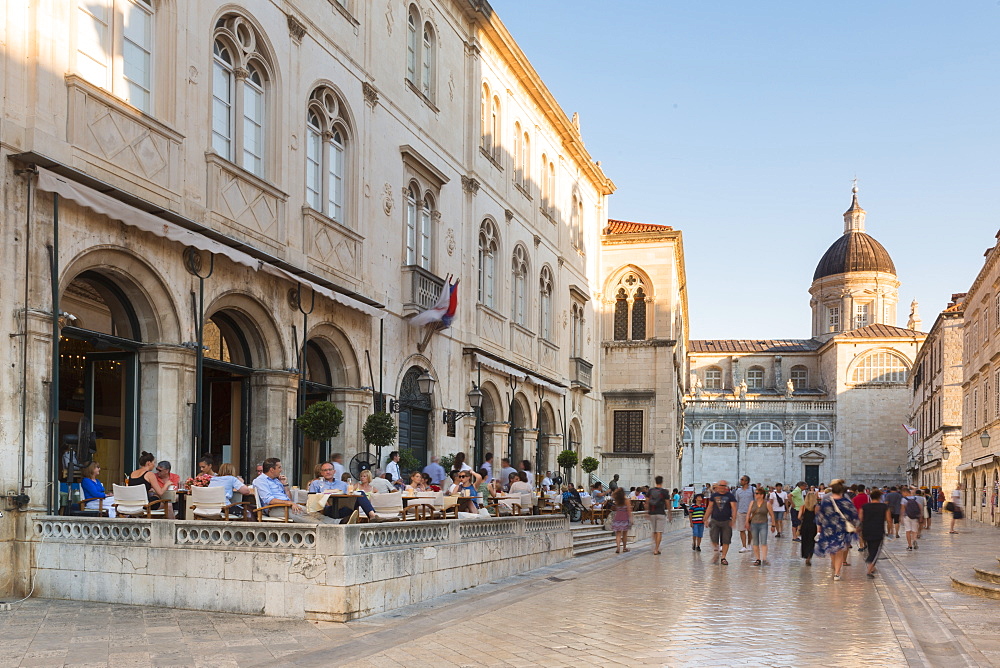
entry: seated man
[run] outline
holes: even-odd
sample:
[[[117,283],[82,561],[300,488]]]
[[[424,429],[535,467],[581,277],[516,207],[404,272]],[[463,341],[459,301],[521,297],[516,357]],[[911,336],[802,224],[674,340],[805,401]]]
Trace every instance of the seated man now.
[[[346,482],[336,479],[336,470],[332,462],[324,462],[316,467],[316,479],[311,482],[308,487],[308,494],[336,491],[335,492],[347,493],[348,489]]]
[[[389,480],[382,476],[378,476],[373,478],[371,485],[376,493],[391,493],[399,491]]]
[[[542,480],[541,485],[543,491],[548,491],[552,489],[553,485],[552,472],[547,470],[546,473]]]
[[[592,487],[591,494],[593,501],[593,508],[601,508],[605,501],[606,495],[603,489],[603,484],[600,482],[595,482]]]
[[[288,514],[289,521],[299,523],[315,523],[328,520],[324,517],[318,518],[306,512],[305,508],[291,501],[287,492],[287,484],[283,481],[281,461],[276,458],[268,458],[262,464],[263,473],[252,482],[258,493],[262,506],[274,505],[279,506],[290,506]],[[280,508],[271,508],[267,512],[270,517],[284,517],[284,510]]]

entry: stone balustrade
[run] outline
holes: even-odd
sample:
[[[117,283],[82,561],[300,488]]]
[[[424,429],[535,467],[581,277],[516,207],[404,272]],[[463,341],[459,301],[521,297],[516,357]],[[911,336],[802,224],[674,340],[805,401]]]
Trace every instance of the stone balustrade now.
[[[40,517],[34,521],[33,537],[35,592],[40,597],[127,603],[335,621],[344,621],[392,609],[562,561],[573,556],[568,520],[562,516],[526,516],[522,517],[345,525],[262,524],[245,522],[187,521],[69,517]]]

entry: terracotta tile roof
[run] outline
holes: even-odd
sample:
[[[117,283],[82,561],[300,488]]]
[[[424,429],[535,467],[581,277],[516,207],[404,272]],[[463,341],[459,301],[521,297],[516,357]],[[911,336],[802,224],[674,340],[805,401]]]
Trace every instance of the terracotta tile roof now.
[[[693,353],[774,353],[807,352],[815,351],[821,345],[814,339],[807,340],[693,340],[689,342],[689,350]]]
[[[605,235],[619,234],[642,233],[672,231],[672,226],[644,223],[639,223],[620,220],[609,219],[608,224],[604,230]]]
[[[924,333],[917,331],[884,324],[875,324],[845,332],[837,336],[853,338],[882,338],[922,336]]]

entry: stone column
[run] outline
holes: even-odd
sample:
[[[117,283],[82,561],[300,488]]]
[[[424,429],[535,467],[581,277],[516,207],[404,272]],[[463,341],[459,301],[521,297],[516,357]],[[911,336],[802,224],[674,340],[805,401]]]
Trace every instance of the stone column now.
[[[564,449],[564,436],[560,433],[546,436],[545,451],[545,461],[542,463],[546,470],[552,470],[554,475],[558,465],[556,458],[560,452]]]
[[[499,467],[499,460],[507,456],[508,436],[510,429],[510,424],[506,422],[492,422],[484,424],[484,453],[494,452],[495,466]]]
[[[293,373],[269,370],[254,373],[251,378],[252,393],[251,402],[250,428],[251,460],[256,463],[270,457],[277,457],[281,460],[290,484],[299,484],[291,480],[291,466],[293,450],[293,420],[296,414],[297,387],[299,376]]]
[[[373,411],[373,400],[371,391],[353,388],[335,390],[331,396],[331,401],[344,411],[344,421],[341,427],[339,435],[330,441],[330,454],[341,452],[344,456],[344,464],[345,468],[349,465],[351,458],[356,454],[365,450],[365,444],[363,434],[364,423]]]
[[[745,420],[739,420],[736,425],[738,437],[737,446],[737,470],[735,473],[735,481],[729,481],[734,483],[734,488],[742,475],[750,475],[746,439],[749,422]]]
[[[783,448],[783,461],[784,475],[783,479],[786,485],[793,485],[800,480],[804,479],[804,471],[801,470],[801,464],[797,464],[793,441],[795,426],[794,420],[787,419],[782,423],[784,439]]]
[[[536,459],[538,436],[538,429],[525,428],[521,431],[522,443],[522,458],[531,462],[533,472],[537,475],[539,472],[535,470],[536,464]],[[535,486],[536,480],[529,480],[528,482]],[[515,468],[519,468],[517,464],[513,464]]]
[[[171,461],[173,473],[177,473],[182,479],[194,472],[195,466],[191,458],[193,406],[195,399],[196,354],[194,350],[175,345],[155,345],[141,348],[138,355],[140,370],[139,409],[137,432],[140,449],[154,453],[158,460]]]
[[[17,420],[7,432],[12,442],[17,435],[19,447],[20,427],[20,392],[24,392],[26,404],[25,472],[26,484],[30,482],[33,488],[27,492],[31,500],[29,506],[31,510],[44,510],[47,505],[48,456],[50,444],[49,417],[52,370],[51,365],[52,343],[51,314],[29,309],[26,320],[24,311],[19,314],[27,347],[27,374],[25,387],[10,393],[17,401],[11,404],[11,416],[17,415]],[[9,457],[0,467],[3,472],[2,478],[12,489],[20,476],[19,454]],[[6,522],[9,527],[14,523]]]

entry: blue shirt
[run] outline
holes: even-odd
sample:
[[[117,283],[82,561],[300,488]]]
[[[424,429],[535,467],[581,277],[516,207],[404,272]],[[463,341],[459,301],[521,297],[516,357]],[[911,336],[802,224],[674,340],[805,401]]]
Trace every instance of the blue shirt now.
[[[447,476],[445,470],[441,465],[435,462],[433,462],[424,467],[423,472],[428,474],[430,476],[432,484],[439,485]]]
[[[231,502],[232,496],[235,490],[244,484],[239,479],[234,476],[215,476],[211,478],[208,487],[225,487],[225,495],[227,502]]]
[[[94,480],[84,477],[81,482],[82,488],[83,498],[107,498],[104,486],[99,480]]]
[[[330,481],[321,478],[311,482],[308,487],[308,493],[321,493],[329,491],[338,491],[346,494],[348,490],[347,484],[341,481],[335,480]]]
[[[260,502],[263,506],[270,505],[274,500],[291,501],[284,489],[284,486],[278,478],[271,478],[263,473],[254,480],[253,485],[257,490],[260,498]]]

